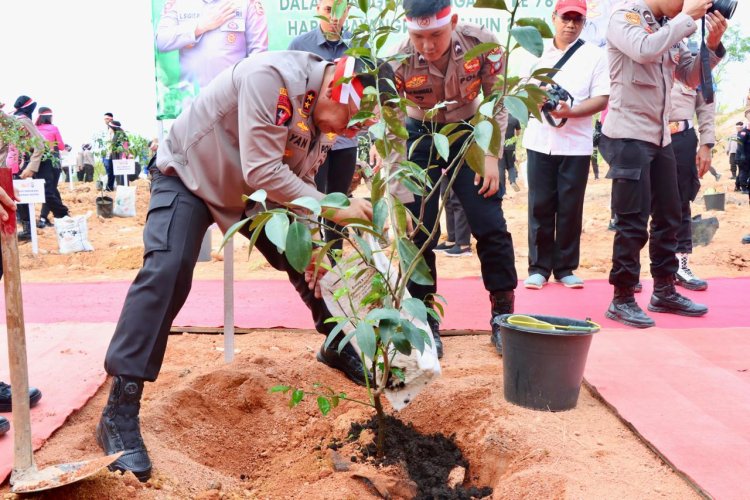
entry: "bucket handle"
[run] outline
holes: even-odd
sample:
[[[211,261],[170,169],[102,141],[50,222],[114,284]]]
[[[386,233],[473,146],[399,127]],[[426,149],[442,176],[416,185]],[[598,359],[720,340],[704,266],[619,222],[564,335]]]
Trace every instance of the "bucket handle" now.
[[[601,329],[600,325],[588,318],[586,318],[586,322],[592,326],[572,326],[556,325],[527,315],[513,314],[507,318],[507,322],[512,325],[517,326],[535,328],[546,330],[570,330],[594,332]]]

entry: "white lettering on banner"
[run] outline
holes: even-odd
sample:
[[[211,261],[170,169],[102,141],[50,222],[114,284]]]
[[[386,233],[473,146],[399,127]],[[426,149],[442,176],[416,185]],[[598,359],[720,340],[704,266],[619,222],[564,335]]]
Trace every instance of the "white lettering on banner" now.
[[[113,169],[115,175],[130,175],[135,173],[135,159],[114,159],[113,162]]]
[[[45,182],[44,179],[23,179],[19,180],[14,180],[13,183],[14,189],[18,195],[18,204],[24,204],[45,203],[46,201],[44,186]]]

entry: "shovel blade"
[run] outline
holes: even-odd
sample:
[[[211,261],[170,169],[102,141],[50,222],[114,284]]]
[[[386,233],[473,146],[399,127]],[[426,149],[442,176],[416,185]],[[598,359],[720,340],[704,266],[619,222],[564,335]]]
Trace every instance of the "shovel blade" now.
[[[120,452],[115,454],[94,459],[49,466],[43,469],[39,470],[34,467],[23,471],[14,470],[11,479],[11,493],[35,493],[67,485],[89,477],[116,461],[123,454]]]

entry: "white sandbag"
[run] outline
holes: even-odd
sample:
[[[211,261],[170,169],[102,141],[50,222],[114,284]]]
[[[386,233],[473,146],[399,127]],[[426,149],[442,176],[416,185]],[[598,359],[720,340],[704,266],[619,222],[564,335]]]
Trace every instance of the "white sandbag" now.
[[[441,374],[441,369],[434,343],[434,339],[429,325],[409,315],[401,316],[409,319],[414,326],[426,332],[430,340],[430,345],[426,345],[422,353],[413,348],[411,355],[407,356],[393,350],[390,355],[394,354],[392,366],[401,369],[404,375],[404,381],[397,380],[384,391],[387,398],[394,409],[399,411],[407,406],[421,391],[427,384]],[[353,272],[350,276],[357,276],[356,280],[346,278],[343,271],[336,266],[323,277],[320,283],[323,298],[332,316],[342,316],[351,317],[355,316],[352,304],[359,305],[364,297],[370,291],[368,286],[376,271],[368,268],[362,275]],[[389,278],[392,284],[395,283],[396,270],[390,267],[390,261],[370,235],[365,236],[373,251],[373,260],[378,270]],[[337,300],[333,292],[345,285],[350,291],[350,295]],[[355,327],[349,322],[342,331],[344,335],[352,331]],[[357,344],[356,337],[352,337],[351,344],[361,356],[361,351]],[[362,317],[367,314],[367,310],[358,310],[356,316]],[[367,359],[367,366],[371,366],[371,360]],[[409,297],[408,291],[404,298]],[[367,267],[362,263],[362,268]]]
[[[136,214],[136,190],[135,186],[124,186],[117,186],[113,209],[113,215],[120,217],[134,217]]]
[[[95,250],[88,239],[87,220],[91,213],[73,217],[67,216],[63,218],[55,218],[54,222],[60,253],[65,254]]]

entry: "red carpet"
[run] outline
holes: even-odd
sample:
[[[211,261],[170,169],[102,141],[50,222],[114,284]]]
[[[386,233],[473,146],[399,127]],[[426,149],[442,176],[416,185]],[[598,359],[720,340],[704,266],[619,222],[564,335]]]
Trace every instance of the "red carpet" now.
[[[586,378],[629,423],[670,461],[716,498],[749,498],[742,478],[750,468],[750,366],[750,309],[747,305],[750,278],[714,278],[708,292],[682,292],[710,306],[710,314],[700,319],[653,313],[658,327],[646,330],[623,329],[622,325],[603,318],[613,290],[603,280],[587,281],[583,290],[570,290],[552,283],[540,291],[517,289],[516,311],[581,318],[589,317],[604,326],[593,342],[586,372]],[[24,284],[25,312],[28,323],[55,323],[54,327],[30,327],[31,383],[44,389],[45,396],[32,413],[35,442],[38,446],[77,408],[83,405],[104,380],[102,365],[105,349],[120,311],[129,282],[52,284],[32,283]],[[286,281],[279,280],[236,282],[235,287],[235,325],[247,328],[313,328],[309,313]],[[449,302],[443,329],[488,330],[489,300],[479,277],[440,281],[440,291]],[[215,327],[223,325],[222,283],[218,281],[196,282],[187,303],[176,320],[175,325]],[[10,468],[11,438],[0,439],[0,481]],[[69,306],[61,297],[87,297],[87,307]],[[651,281],[644,281],[644,292],[636,298],[644,308],[650,298]],[[84,327],[66,322],[104,323]],[[0,380],[7,377],[0,362]],[[6,357],[0,346],[0,361]]]
[[[617,412],[678,469],[686,473],[714,498],[728,500],[749,499],[750,491],[744,478],[750,469],[750,328],[702,329],[674,329],[654,328],[642,331],[608,329],[594,339],[588,359],[585,377]]]
[[[26,320],[31,323],[55,323],[67,321],[96,322],[117,322],[129,282],[108,282],[104,283],[27,283],[23,285]],[[281,280],[241,281],[235,283],[235,326],[247,328],[267,328],[280,327],[309,329],[313,327],[308,311],[288,282]],[[540,291],[517,288],[516,311],[585,318],[589,317],[603,326],[617,328],[622,325],[604,318],[604,313],[611,299],[612,287],[603,280],[588,280],[584,289],[572,290],[557,284],[550,284]],[[709,293],[679,291],[707,304],[711,310],[704,318],[686,318],[673,315],[653,314],[658,326],[664,328],[722,328],[744,325],[750,326],[750,308],[746,306],[750,279],[712,278]],[[440,280],[439,291],[448,301],[443,329],[485,330],[489,328],[489,300],[480,278]],[[223,325],[223,286],[221,281],[196,281],[185,306],[175,321],[175,325],[217,327]],[[652,286],[650,279],[644,282],[644,291],[637,297],[643,308],[647,304]],[[68,305],[62,297],[83,297],[87,298],[87,307]],[[4,297],[0,297],[0,304],[4,304]]]
[[[53,432],[61,426],[72,412],[84,406],[105,380],[103,365],[104,354],[114,328],[113,323],[99,324],[64,323],[52,326],[27,323],[26,328],[30,385],[40,388],[43,394],[42,399],[31,411],[31,422],[34,450],[40,448]],[[11,431],[0,439],[0,485],[12,471],[13,457],[13,426],[11,413],[2,414],[11,421]],[[0,380],[9,383],[6,331],[4,325],[0,330]]]

